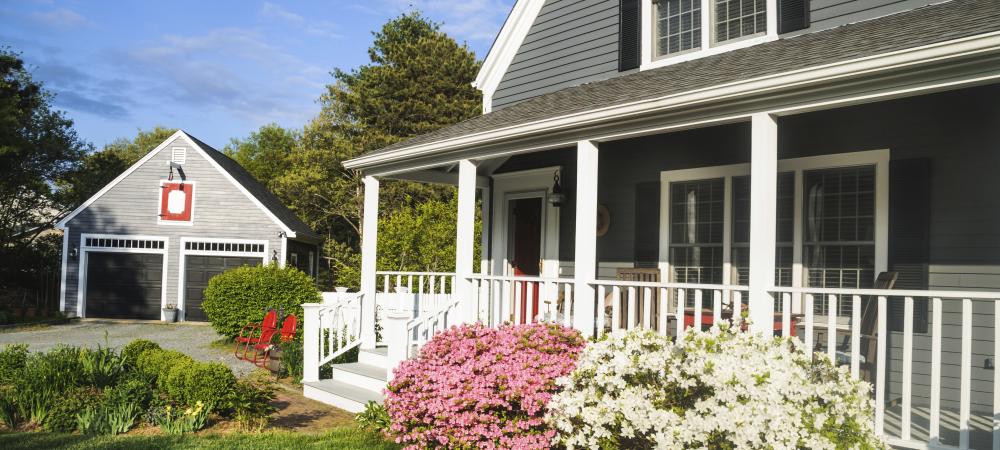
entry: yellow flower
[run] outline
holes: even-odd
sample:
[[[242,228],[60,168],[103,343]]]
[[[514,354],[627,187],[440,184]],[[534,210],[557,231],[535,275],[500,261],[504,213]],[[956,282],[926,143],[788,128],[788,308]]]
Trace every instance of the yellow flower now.
[[[188,415],[192,414],[192,410],[193,409],[189,408],[185,410],[184,414],[187,415]]]

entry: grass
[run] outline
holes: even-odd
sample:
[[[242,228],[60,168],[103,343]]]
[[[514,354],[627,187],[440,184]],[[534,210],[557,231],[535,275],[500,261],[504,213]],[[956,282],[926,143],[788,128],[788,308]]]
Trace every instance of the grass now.
[[[146,450],[169,449],[231,449],[250,450],[254,449],[271,450],[278,448],[315,449],[400,449],[399,445],[386,440],[377,434],[358,429],[355,425],[335,428],[324,434],[310,434],[287,432],[244,433],[222,434],[197,434],[178,436],[163,435],[129,436],[88,436],[76,434],[50,433],[0,433],[0,448],[10,450],[59,449],[137,449]]]

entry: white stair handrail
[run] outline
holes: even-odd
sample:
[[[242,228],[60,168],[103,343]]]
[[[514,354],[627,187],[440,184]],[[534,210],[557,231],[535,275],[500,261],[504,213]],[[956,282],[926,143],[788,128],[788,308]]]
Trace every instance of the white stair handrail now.
[[[303,382],[319,381],[319,367],[333,360],[361,344],[362,318],[361,314],[363,294],[359,293],[339,292],[335,293],[323,293],[323,303],[303,304],[304,318],[303,341]]]

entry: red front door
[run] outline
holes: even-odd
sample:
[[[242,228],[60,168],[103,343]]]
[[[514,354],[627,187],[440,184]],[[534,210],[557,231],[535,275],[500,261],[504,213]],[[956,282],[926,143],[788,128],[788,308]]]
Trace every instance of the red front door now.
[[[515,276],[527,276],[536,277],[540,275],[542,224],[542,198],[530,198],[511,200],[509,205],[511,213],[511,241],[509,246],[512,255],[510,259]],[[533,320],[539,311],[539,288],[538,283],[522,283],[520,289],[520,315],[517,319],[518,323],[525,323]],[[532,300],[530,317],[528,302],[529,296]]]

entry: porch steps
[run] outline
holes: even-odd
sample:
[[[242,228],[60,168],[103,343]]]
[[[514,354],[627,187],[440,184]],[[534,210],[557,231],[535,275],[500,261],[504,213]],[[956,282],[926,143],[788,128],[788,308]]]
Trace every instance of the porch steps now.
[[[362,412],[366,403],[370,401],[381,403],[383,399],[382,391],[387,385],[387,347],[379,347],[375,349],[363,349],[359,351],[358,362],[332,365],[332,378],[313,382],[303,383],[303,394],[308,398],[323,402],[352,413]]]

